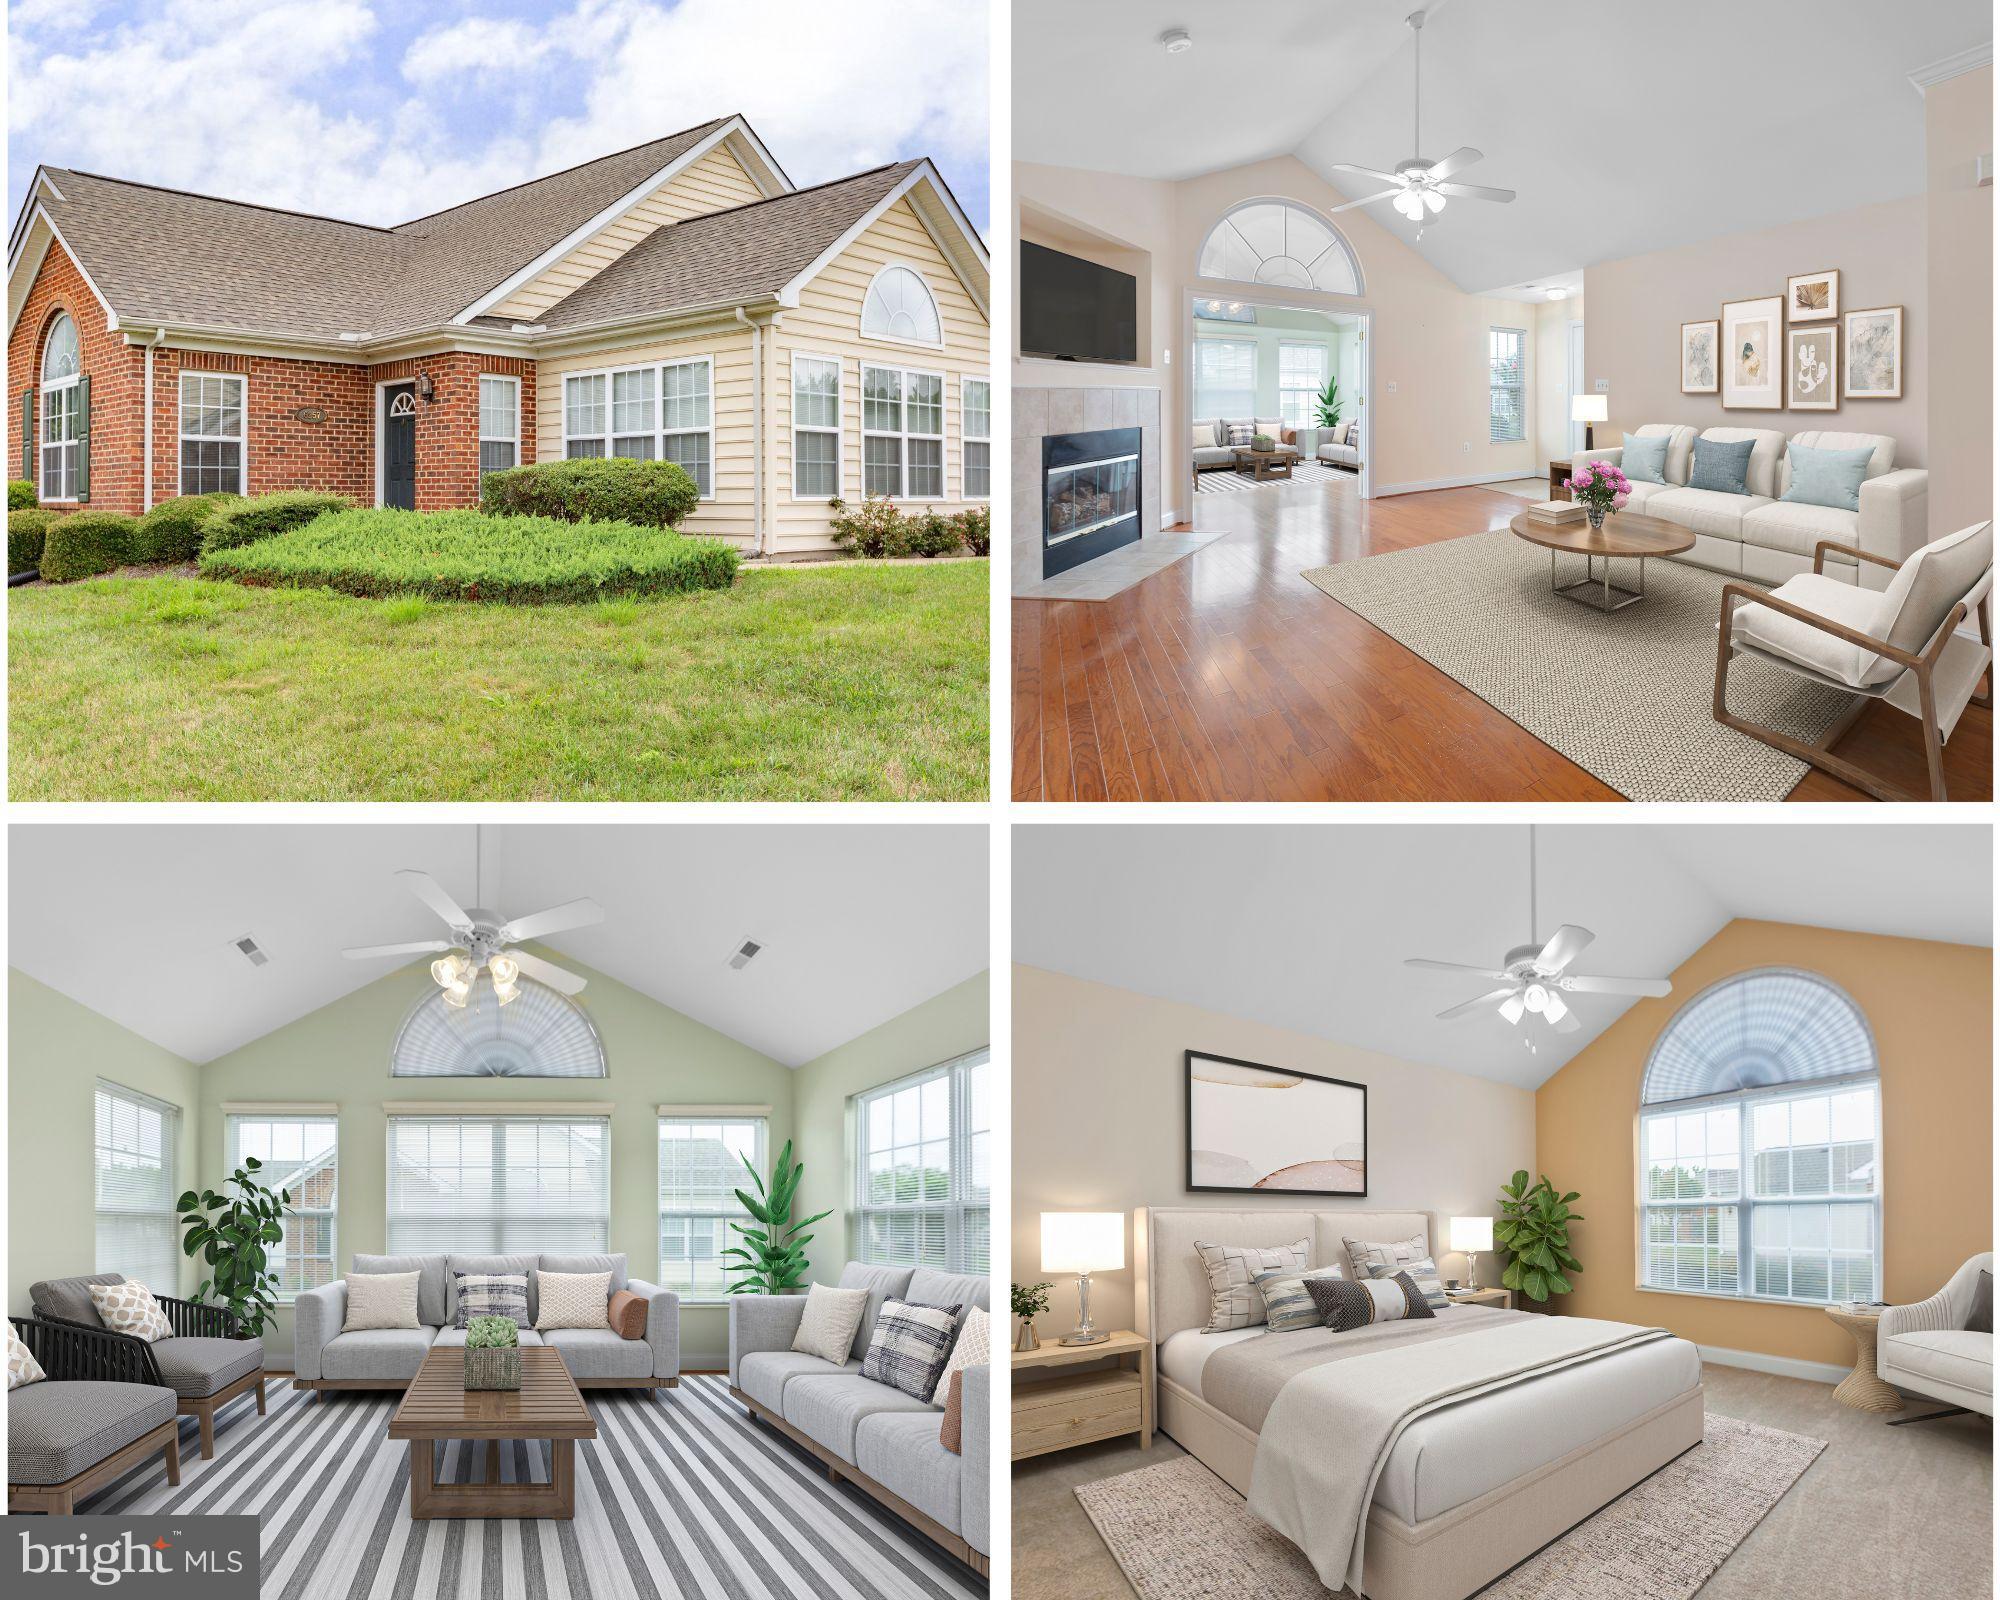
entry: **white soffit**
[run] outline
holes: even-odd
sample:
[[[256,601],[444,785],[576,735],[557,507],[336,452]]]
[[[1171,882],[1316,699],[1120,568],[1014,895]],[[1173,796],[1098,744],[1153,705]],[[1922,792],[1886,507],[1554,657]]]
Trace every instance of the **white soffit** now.
[[[1494,1015],[1439,1022],[1435,1014],[1482,991],[1481,981],[1403,967],[1412,955],[1485,966],[1528,938],[1527,829],[1521,825],[1234,824],[1218,826],[1026,826],[1013,830],[1014,958],[1026,964],[1394,1056],[1533,1089],[1634,1003],[1618,997],[1573,996],[1582,1029],[1570,1036],[1511,1027]],[[1597,935],[1576,970],[1607,975],[1667,976],[1733,919],[1749,918],[1985,946],[1992,945],[1992,830],[1979,825],[1544,825],[1539,829],[1539,937],[1576,922]]]

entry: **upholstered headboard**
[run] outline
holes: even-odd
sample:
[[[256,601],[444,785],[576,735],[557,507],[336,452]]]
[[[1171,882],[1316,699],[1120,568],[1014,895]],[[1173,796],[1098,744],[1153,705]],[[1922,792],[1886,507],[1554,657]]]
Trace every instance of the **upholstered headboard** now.
[[[1212,1301],[1208,1279],[1195,1248],[1197,1242],[1273,1248],[1308,1239],[1308,1266],[1346,1265],[1344,1237],[1387,1243],[1422,1233],[1429,1245],[1433,1231],[1431,1215],[1423,1212],[1202,1207],[1140,1208],[1134,1212],[1135,1301],[1136,1331],[1158,1343],[1179,1330],[1206,1326]]]

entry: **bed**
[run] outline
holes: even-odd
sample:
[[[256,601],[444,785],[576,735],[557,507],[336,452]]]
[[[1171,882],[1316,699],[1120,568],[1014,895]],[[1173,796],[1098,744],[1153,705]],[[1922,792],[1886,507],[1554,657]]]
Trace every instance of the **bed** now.
[[[1461,1600],[1701,1440],[1704,1420],[1698,1352],[1684,1340],[1660,1336],[1513,1382],[1419,1415],[1396,1436],[1372,1493],[1359,1560],[1360,1590],[1372,1600]],[[1433,1235],[1432,1218],[1421,1212],[1143,1208],[1134,1215],[1138,1331],[1155,1343],[1158,1427],[1245,1497],[1251,1497],[1261,1430],[1292,1372],[1309,1371],[1333,1347],[1369,1334],[1271,1333],[1262,1328],[1204,1335],[1211,1295],[1195,1242],[1274,1247],[1308,1239],[1308,1266],[1347,1265],[1343,1238],[1389,1241]],[[1383,1331],[1479,1349],[1523,1316],[1480,1307],[1452,1305],[1434,1319]],[[1358,1374],[1375,1352],[1364,1346],[1340,1350]]]

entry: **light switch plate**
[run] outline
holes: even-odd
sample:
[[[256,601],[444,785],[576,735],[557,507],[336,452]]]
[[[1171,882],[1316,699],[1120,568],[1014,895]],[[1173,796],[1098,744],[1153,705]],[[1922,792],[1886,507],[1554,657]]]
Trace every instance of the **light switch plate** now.
[[[1600,378],[1594,382],[1594,390],[1601,393],[1608,392],[1608,379]]]
[[[1398,384],[1394,379],[1386,381],[1386,392],[1390,394],[1394,394],[1398,392]]]

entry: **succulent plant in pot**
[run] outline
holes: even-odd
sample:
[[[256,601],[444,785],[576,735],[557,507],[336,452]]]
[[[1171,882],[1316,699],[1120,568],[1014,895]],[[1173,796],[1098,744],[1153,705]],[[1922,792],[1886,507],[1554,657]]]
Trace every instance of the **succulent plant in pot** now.
[[[479,1315],[468,1319],[464,1363],[464,1387],[468,1390],[517,1390],[522,1386],[517,1324],[512,1318],[494,1315]]]

